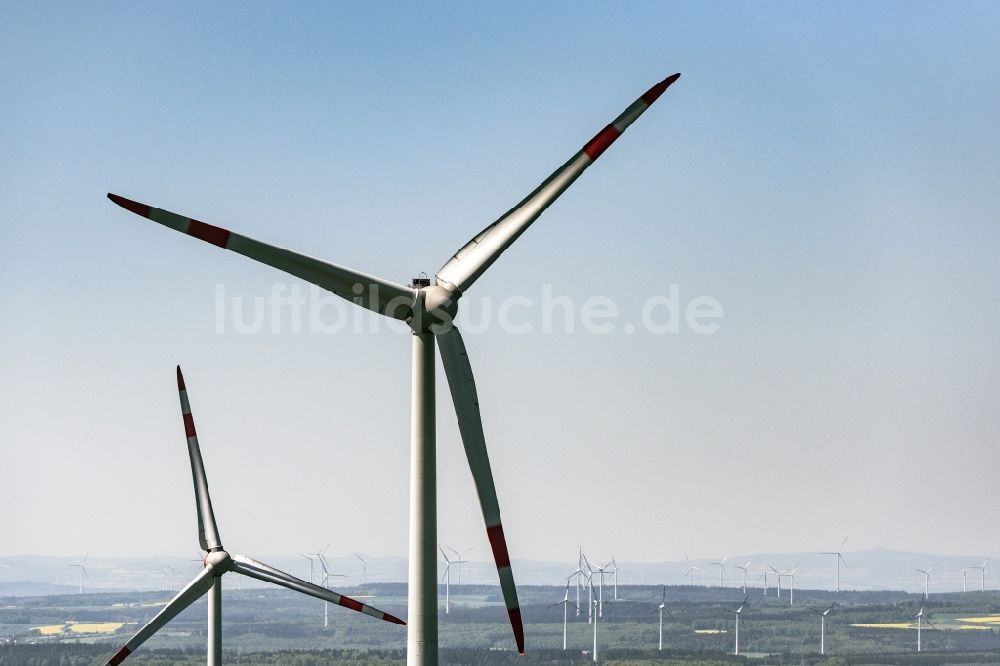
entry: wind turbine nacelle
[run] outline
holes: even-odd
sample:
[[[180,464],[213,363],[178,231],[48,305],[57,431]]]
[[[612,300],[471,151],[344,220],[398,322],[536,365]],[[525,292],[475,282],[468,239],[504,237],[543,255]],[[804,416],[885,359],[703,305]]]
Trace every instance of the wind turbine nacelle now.
[[[424,333],[428,332],[439,333],[447,332],[451,327],[457,314],[458,304],[458,295],[439,285],[418,286],[417,296],[408,322],[412,330],[417,333]],[[415,279],[414,286],[418,284]]]
[[[216,551],[210,552],[204,557],[204,563],[206,568],[215,567],[228,564],[231,559],[230,555],[225,550],[220,550]],[[223,566],[224,570],[227,567]]]

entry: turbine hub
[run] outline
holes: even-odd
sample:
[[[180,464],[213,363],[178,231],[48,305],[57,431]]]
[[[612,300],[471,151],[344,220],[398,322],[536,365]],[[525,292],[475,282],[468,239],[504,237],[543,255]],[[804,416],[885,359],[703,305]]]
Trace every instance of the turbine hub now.
[[[230,555],[224,550],[220,550],[216,551],[210,552],[205,556],[204,561],[205,567],[220,568],[225,569],[225,565],[229,563],[231,559]]]
[[[456,294],[439,285],[417,286],[418,277],[414,282],[414,287],[418,289],[416,301],[413,307],[413,313],[409,322],[411,329],[416,333],[424,333],[428,332],[441,333],[449,330],[456,316],[458,307]],[[428,284],[431,279],[427,278]]]

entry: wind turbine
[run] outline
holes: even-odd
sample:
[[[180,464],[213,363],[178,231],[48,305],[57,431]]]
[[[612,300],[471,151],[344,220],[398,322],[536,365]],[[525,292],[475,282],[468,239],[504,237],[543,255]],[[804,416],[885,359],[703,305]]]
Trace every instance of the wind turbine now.
[[[79,583],[78,594],[83,594],[84,590],[84,579],[90,577],[86,569],[85,564],[89,556],[89,551],[78,564],[70,564],[65,566],[79,568]]]
[[[665,585],[661,585],[662,592],[661,599],[661,603],[658,607],[659,619],[659,637],[658,650],[662,651],[663,647],[663,614],[666,607],[665,604]]]
[[[362,580],[361,585],[363,586],[367,584],[367,566],[372,562],[378,559],[377,557],[367,558],[356,552],[354,554],[357,559],[362,563]],[[436,574],[435,579],[436,581]]]
[[[764,568],[760,577],[758,577],[758,581],[763,580],[763,596],[767,596],[768,585],[767,578],[769,572],[767,568]]]
[[[312,583],[314,582],[314,557],[310,554],[298,553],[299,556],[309,561],[310,567],[309,582]]]
[[[929,620],[929,613],[926,617],[924,614],[924,608],[922,605],[917,615],[912,618],[917,620],[917,651],[920,652],[922,643],[921,638],[922,628],[922,624],[925,620],[932,628],[936,629],[936,626]]]
[[[830,607],[827,610],[823,611],[814,610],[812,611],[821,617],[821,632],[820,651],[821,655],[825,655],[825,623],[828,613],[834,608],[836,604]]]
[[[614,588],[613,597],[616,602],[618,599],[617,591],[619,567],[618,566],[613,555],[612,554],[611,564],[613,568],[613,590]]]
[[[605,574],[608,573],[607,568],[611,566],[612,562],[610,561],[603,565],[599,565],[596,572],[593,572],[599,577],[598,600],[598,615],[603,616],[603,582]]]
[[[345,574],[336,574],[330,573],[328,564],[329,564],[325,556],[325,551],[329,548],[330,542],[327,546],[315,554],[320,562],[323,572],[323,576],[321,584],[325,589],[329,589],[329,579],[334,577],[341,578],[346,578]],[[328,628],[329,616],[329,602],[324,599],[324,628]]]
[[[738,569],[742,570],[743,574],[743,580],[742,585],[743,591],[746,596],[747,592],[747,585],[748,569],[752,561],[753,560],[748,560],[745,565],[733,565]]]
[[[847,567],[846,562],[842,555],[842,550],[846,542],[848,537],[845,536],[836,551],[820,553],[824,555],[832,555],[836,556],[836,577],[837,585],[836,589],[839,594],[840,591],[840,569],[842,563],[846,569]]]
[[[690,586],[694,585],[693,579],[694,571],[700,571],[701,567],[694,565],[692,565],[690,560],[686,555],[685,558],[689,566],[684,575],[688,577]]]
[[[728,560],[728,554],[721,561],[713,562],[709,564],[720,566],[720,587],[725,587],[725,564]]]
[[[653,86],[524,199],[460,248],[437,272],[434,279],[416,278],[408,287],[261,242],[212,225],[109,193],[109,198],[117,205],[172,229],[261,262],[305,280],[369,310],[407,323],[412,331],[411,441],[408,664],[436,664],[438,654],[436,548],[437,543],[434,346],[437,341],[458,419],[459,428],[477,490],[506,605],[519,654],[524,652],[523,626],[484,435],[473,372],[461,334],[453,324],[460,298],[512,243],[681,75],[674,74]]]
[[[923,574],[924,576],[925,587],[924,594],[924,598],[926,601],[929,597],[929,586],[930,574],[937,565],[937,563],[926,570],[920,569],[915,569],[915,571]]]
[[[981,591],[985,592],[986,573],[987,565],[989,561],[989,558],[986,558],[980,566],[970,567],[973,569],[979,569],[981,572]]]
[[[464,559],[464,555],[472,550],[475,547],[469,547],[461,551],[459,551],[449,546],[448,548],[455,554],[456,558],[453,563],[457,565],[457,572],[458,584],[462,585],[462,565],[469,562]]]
[[[576,611],[576,616],[579,617],[581,613],[580,604],[580,589],[583,581],[586,580],[586,573],[580,566],[566,579],[569,580],[576,578],[576,592],[577,596]]]
[[[574,577],[572,575],[567,578],[564,599],[549,606],[551,607],[562,604],[564,609],[563,638],[563,644],[562,648],[564,652],[567,648],[567,631],[568,617],[569,591],[570,580]]]
[[[443,558],[445,559],[446,565],[442,577],[442,581],[445,582],[446,590],[446,595],[445,612],[447,615],[450,611],[450,571],[452,564],[452,562],[445,553],[439,544],[439,549]]]
[[[745,597],[739,608],[733,612],[735,613],[735,646],[734,655],[739,656],[739,632],[740,618],[746,604],[748,597]]]
[[[594,663],[598,663],[598,628],[600,613],[595,611],[593,614],[593,637],[592,660]],[[593,599],[593,593],[591,599],[592,597],[591,605],[594,606],[599,607],[599,600]],[[593,592],[593,583],[592,576],[589,582],[592,594]]]
[[[175,569],[173,566],[167,565],[164,569],[165,573],[169,572],[169,589],[172,593],[174,590],[174,579]]]
[[[790,584],[789,588],[790,592],[790,605],[794,605],[794,592],[796,579],[795,574],[797,571],[799,563],[798,562],[790,571],[785,574],[789,579]]]
[[[107,662],[108,666],[114,666],[122,662],[142,644],[178,614],[207,593],[208,597],[208,628],[207,665],[214,666],[221,664],[222,654],[222,606],[222,575],[232,572],[285,587],[396,624],[406,624],[402,620],[352,599],[307,582],[268,565],[242,555],[231,555],[223,547],[215,519],[205,470],[184,380],[179,365],[177,371],[177,382],[195,493],[200,547],[205,553],[203,570],[184,588],[149,622],[144,626]]]
[[[963,583],[963,594],[968,592],[967,591],[967,573],[968,569],[963,567],[962,571]]]
[[[777,588],[777,596],[780,600],[781,596],[781,578],[783,574],[774,567],[768,564],[767,567],[776,575],[777,583],[776,590]],[[765,592],[766,590],[766,578],[765,579]],[[766,576],[766,571],[764,575]]]

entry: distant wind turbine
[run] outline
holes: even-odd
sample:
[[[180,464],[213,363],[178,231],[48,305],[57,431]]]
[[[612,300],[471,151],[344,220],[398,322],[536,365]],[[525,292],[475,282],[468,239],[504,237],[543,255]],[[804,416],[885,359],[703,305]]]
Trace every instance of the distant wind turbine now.
[[[709,564],[720,566],[720,587],[725,587],[725,574],[726,568],[725,564],[728,560],[728,554],[720,560],[722,561],[712,562]]]
[[[742,570],[743,574],[742,581],[742,585],[743,591],[746,596],[747,592],[748,570],[752,560],[748,560],[744,565],[733,565],[738,569]]]
[[[232,572],[285,587],[396,624],[406,624],[402,620],[352,599],[312,584],[263,563],[242,555],[231,555],[223,547],[215,519],[205,470],[183,377],[178,366],[177,381],[195,493],[200,547],[206,552],[203,571],[173,598],[155,617],[138,631],[108,662],[106,666],[115,666],[119,664],[174,617],[201,597],[208,594],[208,630],[207,665],[214,666],[222,663],[222,575]]]
[[[920,569],[915,569],[915,571],[924,574],[924,598],[926,601],[929,597],[929,585],[930,575],[933,570],[937,565],[937,563],[926,570]]]
[[[457,584],[462,585],[462,565],[468,563],[469,561],[464,559],[464,555],[472,550],[475,547],[469,547],[461,551],[459,551],[449,546],[448,548],[456,555],[456,559],[452,561],[457,567]]]
[[[309,582],[312,583],[314,582],[314,559],[312,555],[302,553],[298,553],[299,556],[309,561],[310,569],[309,578]]]
[[[566,579],[566,584],[564,598],[563,600],[551,605],[550,607],[562,604],[564,611],[563,637],[562,648],[564,652],[567,648],[567,636],[568,614],[568,606],[570,602],[569,597],[569,589],[570,581],[573,577],[572,575]]]
[[[689,585],[694,586],[694,580],[693,576],[695,571],[700,571],[701,567],[691,564],[689,557],[685,556],[686,561],[689,565],[684,575],[689,578]]]
[[[989,561],[989,557],[983,561],[982,565],[971,567],[973,569],[979,569],[981,572],[981,591],[985,592],[986,575],[987,565]]]
[[[367,558],[356,552],[354,554],[357,559],[361,562],[362,566],[362,580],[361,584],[362,586],[367,584],[367,566],[371,563],[378,559],[377,557]]]
[[[66,566],[79,568],[79,583],[78,594],[83,594],[84,590],[84,579],[90,577],[86,569],[85,564],[89,556],[89,551],[78,564],[70,564]]]
[[[836,556],[836,591],[840,593],[841,589],[840,573],[841,563],[846,569],[847,567],[846,562],[842,555],[842,550],[846,542],[848,537],[845,536],[836,551],[820,553],[822,554]]]

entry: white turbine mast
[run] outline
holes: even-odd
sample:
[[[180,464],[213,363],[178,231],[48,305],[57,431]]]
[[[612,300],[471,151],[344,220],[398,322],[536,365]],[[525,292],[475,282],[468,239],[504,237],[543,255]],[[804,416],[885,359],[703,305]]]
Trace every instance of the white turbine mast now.
[[[467,242],[437,272],[433,280],[418,276],[409,287],[255,240],[222,228],[108,193],[115,204],[169,228],[245,256],[305,280],[369,310],[407,323],[412,331],[412,355],[409,586],[407,656],[409,666],[438,663],[437,591],[437,533],[435,376],[434,347],[437,342],[458,419],[459,428],[477,491],[518,653],[524,653],[523,625],[496,493],[470,360],[461,334],[453,324],[459,308],[459,300],[535,220],[681,75],[673,74],[649,89],[523,200]]]
[[[223,548],[212,506],[207,478],[184,380],[179,365],[177,371],[177,383],[195,494],[200,548],[206,553],[203,570],[167,604],[160,612],[117,651],[106,665],[113,666],[121,663],[142,644],[178,614],[201,597],[208,594],[208,631],[207,666],[217,666],[222,663],[222,575],[232,572],[282,586],[396,624],[406,624],[402,620],[372,607],[305,581],[268,565],[242,555],[232,555]]]
[[[972,569],[979,569],[981,573],[981,591],[985,592],[987,566],[990,558],[986,558],[981,565],[977,566],[969,567]]]
[[[842,563],[845,569],[847,567],[846,562],[842,555],[842,550],[848,538],[845,536],[838,548],[834,551],[825,552],[820,554],[835,556],[836,558],[836,590],[839,594],[841,590],[841,578],[840,571]]]
[[[925,621],[933,630],[938,628],[930,621],[930,614],[925,615],[923,606],[921,606],[918,614],[913,617],[913,619],[917,620],[917,652],[920,652],[922,648],[922,625]]]

